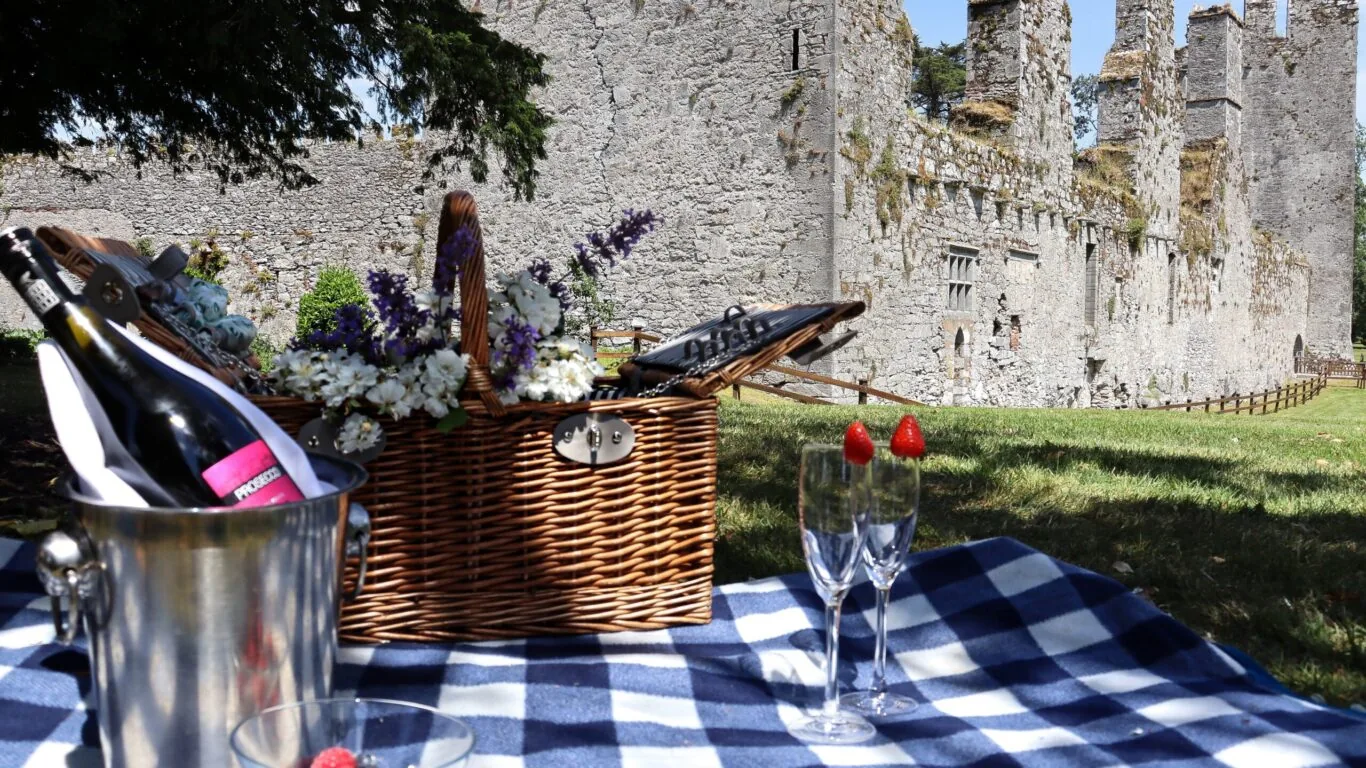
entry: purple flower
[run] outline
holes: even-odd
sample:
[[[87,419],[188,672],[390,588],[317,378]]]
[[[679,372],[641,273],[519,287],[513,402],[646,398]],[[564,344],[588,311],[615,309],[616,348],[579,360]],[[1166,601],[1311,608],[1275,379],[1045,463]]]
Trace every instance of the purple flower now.
[[[596,279],[602,272],[615,266],[618,260],[629,258],[632,250],[642,237],[653,230],[661,220],[648,210],[638,213],[632,209],[626,209],[619,223],[606,232],[596,232],[586,235],[586,241],[575,244],[577,265],[588,277]]]
[[[494,366],[500,370],[495,379],[496,386],[503,390],[510,390],[517,375],[534,367],[537,359],[536,345],[541,339],[541,335],[537,329],[522,321],[519,317],[513,316],[506,321],[504,334],[497,340],[502,343],[495,346],[492,355]]]
[[[453,295],[456,281],[464,265],[475,253],[479,244],[479,239],[472,227],[467,225],[455,231],[438,249],[438,255],[434,268],[433,290],[439,295],[445,297]]]
[[[351,304],[339,308],[335,315],[335,329],[331,331],[315,331],[302,340],[296,340],[292,345],[294,349],[341,350],[363,356],[369,363],[376,364],[380,363],[380,344],[374,333],[374,319],[369,310],[358,305]]]
[[[550,294],[558,300],[562,314],[572,308],[572,296],[570,291],[561,279],[551,283],[551,266],[548,260],[542,257],[538,257],[532,261],[527,270],[534,280],[542,285],[547,286]]]
[[[375,307],[388,329],[389,340],[385,344],[386,349],[404,359],[422,350],[427,344],[416,340],[417,330],[426,325],[430,316],[429,312],[417,308],[415,299],[407,287],[407,276],[393,274],[385,270],[369,272],[369,284]]]

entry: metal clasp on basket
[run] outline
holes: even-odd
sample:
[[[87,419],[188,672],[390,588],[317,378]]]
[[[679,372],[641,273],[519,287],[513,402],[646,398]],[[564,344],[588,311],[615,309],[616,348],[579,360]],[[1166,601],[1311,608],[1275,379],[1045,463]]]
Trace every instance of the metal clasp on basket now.
[[[103,582],[101,566],[88,542],[81,536],[59,530],[51,533],[40,544],[36,559],[37,574],[51,600],[51,609],[57,641],[64,645],[72,645],[79,629],[83,603],[91,601],[99,594]],[[61,604],[62,598],[69,600],[65,613]]]
[[[349,602],[359,598],[364,588],[367,574],[368,558],[368,546],[371,534],[371,517],[362,505],[352,502],[349,506],[346,531],[345,554],[346,558],[359,557],[356,585],[350,594],[344,598]]]
[[[591,413],[581,413],[564,419],[555,428],[552,436],[554,451],[566,460],[593,466],[609,465],[626,459],[633,449],[635,438],[633,428],[622,419],[607,414]]]

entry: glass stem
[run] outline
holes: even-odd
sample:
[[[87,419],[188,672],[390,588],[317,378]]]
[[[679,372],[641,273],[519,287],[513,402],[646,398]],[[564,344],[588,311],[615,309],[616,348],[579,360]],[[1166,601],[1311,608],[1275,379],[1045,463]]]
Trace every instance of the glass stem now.
[[[870,693],[876,698],[886,693],[887,687],[885,676],[887,641],[886,617],[890,593],[890,585],[886,587],[878,587],[876,591],[876,625],[874,669]]]
[[[842,599],[842,594],[838,599],[834,599],[826,605],[827,640],[826,647],[826,680],[823,716],[828,719],[836,717],[839,711],[837,668],[840,622]]]

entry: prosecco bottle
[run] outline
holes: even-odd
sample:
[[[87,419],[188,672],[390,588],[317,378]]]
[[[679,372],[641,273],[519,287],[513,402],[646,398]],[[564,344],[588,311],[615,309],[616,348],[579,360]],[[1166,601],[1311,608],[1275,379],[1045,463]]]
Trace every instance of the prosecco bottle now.
[[[0,232],[0,272],[12,283],[75,368],[92,402],[85,403],[105,445],[106,465],[153,506],[198,507],[255,507],[301,500],[303,496],[267,444],[241,413],[207,386],[163,364],[119,332],[61,280],[51,255],[27,228],[13,228]]]

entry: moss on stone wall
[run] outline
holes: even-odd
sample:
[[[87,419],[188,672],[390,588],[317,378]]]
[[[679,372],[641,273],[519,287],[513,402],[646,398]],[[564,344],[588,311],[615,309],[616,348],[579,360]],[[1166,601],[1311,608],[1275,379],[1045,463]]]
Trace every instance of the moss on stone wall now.
[[[1077,157],[1076,195],[1086,208],[1093,211],[1104,207],[1107,203],[1122,208],[1130,219],[1147,218],[1138,200],[1131,170],[1134,160],[1134,151],[1131,147],[1115,144],[1101,144],[1081,152]]]
[[[847,141],[841,149],[841,155],[855,165],[859,177],[865,176],[867,165],[873,158],[872,142],[867,134],[863,117],[859,116],[854,119],[850,129],[846,135]]]
[[[1213,221],[1216,211],[1216,198],[1222,200],[1222,184],[1218,180],[1222,178],[1228,145],[1225,139],[1220,138],[1192,143],[1185,147],[1181,154],[1181,203],[1180,207],[1181,247],[1191,257],[1209,256],[1215,248],[1215,225]]]
[[[894,139],[889,138],[880,157],[877,165],[873,168],[871,178],[876,188],[876,209],[879,223],[884,230],[893,222],[900,224],[903,218],[903,192],[907,183],[908,175],[900,166]]]
[[[952,108],[950,119],[950,124],[953,129],[974,137],[997,136],[1009,130],[1016,120],[1016,110],[1013,106],[997,101],[966,101]]]

